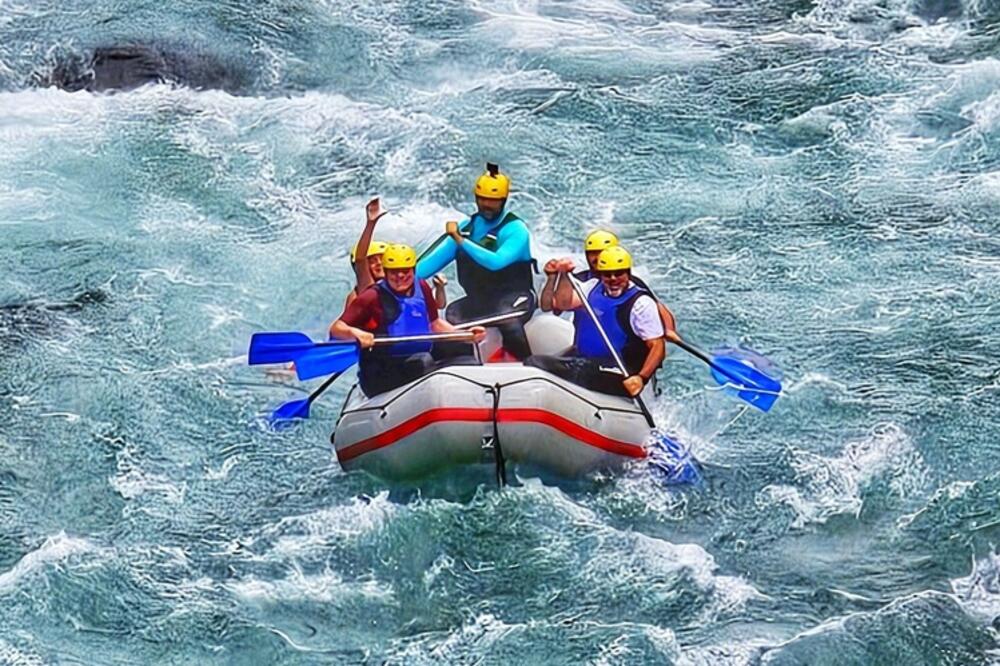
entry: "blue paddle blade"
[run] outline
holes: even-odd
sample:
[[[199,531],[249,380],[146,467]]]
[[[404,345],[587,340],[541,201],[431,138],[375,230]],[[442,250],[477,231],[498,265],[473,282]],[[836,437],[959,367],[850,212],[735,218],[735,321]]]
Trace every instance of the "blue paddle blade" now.
[[[281,363],[293,361],[302,353],[314,348],[317,344],[304,334],[297,332],[261,332],[252,335],[248,355],[249,365]]]
[[[310,405],[310,400],[307,398],[299,400],[287,402],[283,404],[273,411],[269,418],[269,422],[271,426],[277,428],[289,425],[292,420],[299,419],[306,419],[309,417]]]
[[[342,344],[330,344],[318,346],[297,356],[295,360],[295,367],[298,378],[303,381],[317,377],[328,375],[345,370],[358,362],[359,352],[357,344],[349,341]]]
[[[751,356],[745,352],[731,355],[718,355],[713,358],[712,374],[716,382],[726,387],[726,391],[736,396],[762,411],[767,412],[779,396],[782,388],[780,381],[768,375],[753,365]]]
[[[659,432],[654,432],[648,451],[647,461],[653,474],[666,485],[695,485],[702,482],[702,475],[697,462],[687,449],[669,437]]]

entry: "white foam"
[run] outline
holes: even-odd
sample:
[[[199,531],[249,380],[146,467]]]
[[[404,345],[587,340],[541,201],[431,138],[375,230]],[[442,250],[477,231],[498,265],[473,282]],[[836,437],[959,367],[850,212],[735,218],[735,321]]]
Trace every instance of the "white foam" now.
[[[629,53],[628,59],[618,61],[631,67],[638,64],[679,65],[718,57],[722,52],[721,48],[731,44],[735,38],[734,32],[676,22],[651,23],[654,17],[637,14],[614,3],[605,2],[596,7],[588,3],[560,6],[560,16],[543,14],[538,2],[485,2],[477,0],[471,6],[487,18],[472,30],[478,40],[498,42],[504,47],[526,52],[551,52],[556,48],[561,57],[598,58],[604,67],[617,61],[609,55],[616,53]]]
[[[762,648],[772,644],[769,640],[756,638],[736,643],[726,643],[718,645],[699,646],[684,648],[680,657],[676,660],[677,666],[749,666],[758,662],[759,656]]]
[[[967,612],[987,622],[991,622],[1000,615],[1000,557],[995,552],[991,552],[986,558],[972,561],[972,571],[969,576],[951,581],[951,587],[959,602]]]
[[[582,574],[589,578],[603,579],[623,567],[629,570],[630,576],[659,581],[680,575],[689,580],[710,598],[703,611],[703,621],[712,621],[722,614],[729,614],[742,608],[749,600],[765,598],[759,591],[739,576],[716,575],[717,566],[713,557],[698,544],[675,544],[639,533],[614,533],[614,538],[625,538],[628,545],[626,552],[616,544],[612,547],[608,547],[584,565]],[[661,592],[670,598],[677,592],[671,588]],[[650,586],[649,593],[655,595],[660,586]]]
[[[330,542],[356,538],[380,529],[397,511],[397,506],[388,500],[388,491],[367,500],[355,498],[349,504],[339,505],[309,513],[286,517],[262,530],[261,538],[275,537],[275,543],[267,558],[282,560],[327,552]]]
[[[793,527],[801,528],[810,523],[824,524],[831,516],[843,514],[858,516],[862,507],[864,490],[873,480],[888,477],[889,488],[899,497],[907,496],[926,485],[927,470],[921,455],[914,447],[909,437],[896,424],[886,423],[876,426],[866,438],[847,443],[839,456],[826,457],[801,449],[793,449],[791,464],[796,476],[796,485],[777,484],[764,487],[756,498],[758,506],[765,508],[778,504],[790,507],[794,513]]]
[[[407,640],[405,646],[393,656],[402,663],[428,663],[428,659],[433,663],[476,663],[481,660],[481,655],[492,653],[495,645],[510,633],[524,629],[524,625],[506,623],[490,612],[480,613],[464,622],[462,626],[450,632],[443,640],[437,641],[435,636],[419,637],[414,640]]]
[[[234,455],[225,459],[222,465],[217,470],[207,467],[205,469],[205,478],[211,480],[217,481],[226,479],[233,468],[241,462],[242,456],[238,455]]]
[[[270,603],[305,601],[325,603],[343,603],[362,599],[376,601],[390,602],[394,595],[391,587],[372,580],[348,582],[334,572],[327,570],[319,574],[305,575],[298,566],[293,566],[291,576],[277,580],[262,580],[253,576],[243,581],[229,583],[225,586],[236,595],[248,601]]]
[[[109,483],[123,498],[131,500],[148,493],[158,493],[163,494],[165,499],[168,503],[178,505],[183,502],[187,484],[182,482],[179,486],[174,484],[165,476],[146,473],[138,469],[131,469],[110,478]]]
[[[75,555],[100,551],[98,547],[91,540],[67,536],[63,531],[55,535],[47,538],[38,548],[26,554],[8,571],[0,575],[0,595],[12,591],[21,580],[43,568],[47,565],[59,563]]]

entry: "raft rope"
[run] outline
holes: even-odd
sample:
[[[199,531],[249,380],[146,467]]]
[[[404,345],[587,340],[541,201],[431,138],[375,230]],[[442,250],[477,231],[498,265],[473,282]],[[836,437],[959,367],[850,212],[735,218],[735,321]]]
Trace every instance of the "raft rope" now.
[[[502,488],[507,485],[505,459],[503,453],[499,435],[497,418],[500,399],[501,385],[498,381],[491,389],[493,397],[493,416],[492,420],[493,432],[493,444],[494,456],[496,467],[496,476],[499,488]]]

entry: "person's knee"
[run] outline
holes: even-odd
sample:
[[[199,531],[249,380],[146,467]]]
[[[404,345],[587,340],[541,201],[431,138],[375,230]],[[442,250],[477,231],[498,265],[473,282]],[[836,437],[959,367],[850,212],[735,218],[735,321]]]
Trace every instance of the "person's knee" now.
[[[525,357],[522,364],[527,367],[531,367],[543,370],[551,373],[555,373],[564,370],[565,366],[565,359],[556,356],[537,354]]]
[[[523,365],[526,367],[533,367],[537,368],[544,369],[545,365],[544,358],[540,355],[530,355],[523,360]]]
[[[404,367],[407,371],[414,372],[425,372],[433,366],[434,360],[431,353],[424,352],[411,355],[404,362]]]

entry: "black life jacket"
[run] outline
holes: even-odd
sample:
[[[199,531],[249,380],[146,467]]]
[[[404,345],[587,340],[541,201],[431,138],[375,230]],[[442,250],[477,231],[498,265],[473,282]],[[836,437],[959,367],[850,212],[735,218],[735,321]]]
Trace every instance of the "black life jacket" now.
[[[532,291],[534,286],[533,273],[534,260],[529,260],[516,262],[496,272],[481,266],[465,253],[459,251],[456,255],[457,278],[469,298],[479,302],[487,302],[512,293]],[[488,250],[495,251],[497,244],[497,237],[504,226],[516,221],[520,221],[520,217],[509,211],[499,223],[477,244]],[[473,224],[469,224],[461,233],[464,238],[470,238]]]

